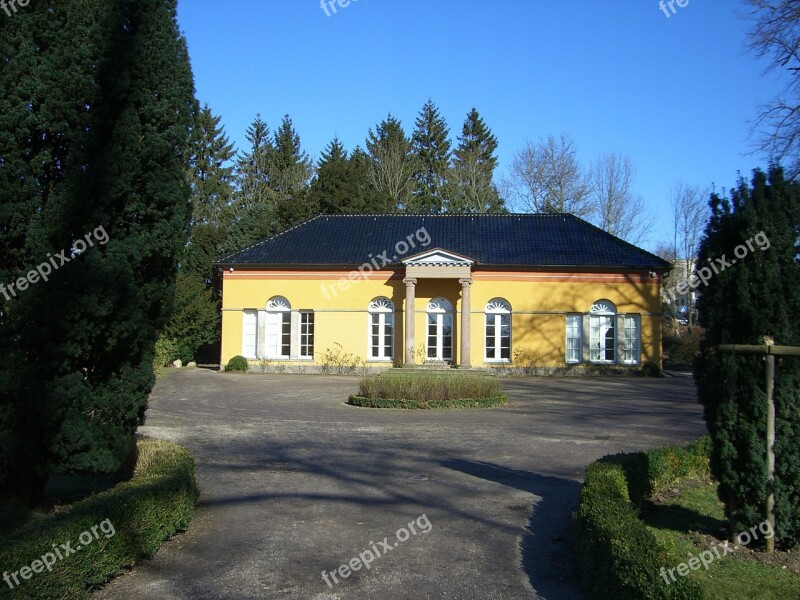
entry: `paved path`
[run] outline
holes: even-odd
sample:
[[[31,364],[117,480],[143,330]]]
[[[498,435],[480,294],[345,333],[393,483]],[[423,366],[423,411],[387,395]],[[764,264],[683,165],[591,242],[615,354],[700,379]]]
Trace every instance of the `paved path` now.
[[[229,375],[195,369],[170,374],[158,383],[151,399],[143,434],[170,439],[188,446],[196,458],[201,500],[189,531],[168,541],[153,560],[144,562],[94,595],[98,599],[421,599],[579,599],[572,548],[574,537],[571,514],[575,509],[584,466],[605,454],[689,441],[705,431],[691,378],[504,379],[511,405],[500,409],[456,411],[379,411],[349,407],[342,402],[357,386],[356,378],[286,375]],[[367,550],[381,557],[328,587],[320,573],[332,571]],[[396,532],[413,521],[416,532],[400,543]]]

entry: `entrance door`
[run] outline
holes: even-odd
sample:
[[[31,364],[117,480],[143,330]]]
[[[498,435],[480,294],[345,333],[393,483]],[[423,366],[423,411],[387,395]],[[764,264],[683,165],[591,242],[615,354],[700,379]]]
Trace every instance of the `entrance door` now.
[[[427,312],[427,361],[439,361],[452,362],[453,358],[453,308],[451,303],[443,298],[435,298],[428,303]]]

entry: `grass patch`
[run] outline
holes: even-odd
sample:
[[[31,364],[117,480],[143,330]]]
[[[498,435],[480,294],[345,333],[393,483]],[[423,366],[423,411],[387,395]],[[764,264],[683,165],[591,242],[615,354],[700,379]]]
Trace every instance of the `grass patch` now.
[[[413,373],[415,374],[383,374],[375,376],[367,376],[361,379],[358,394],[350,397],[349,403],[356,406],[378,408],[428,409],[455,408],[479,408],[503,405],[507,403],[507,398],[501,391],[500,383],[496,377],[455,374]]]
[[[194,460],[186,449],[166,441],[142,438],[138,443],[138,459],[132,479],[46,515],[26,515],[30,519],[11,533],[0,550],[0,565],[11,573],[20,572],[18,585],[12,590],[4,581],[0,587],[0,598],[24,598],[34,600],[59,598],[82,599],[89,597],[92,590],[141,558],[152,556],[165,540],[175,533],[186,529],[193,516],[197,497]],[[69,543],[74,551],[52,562],[50,570],[42,568],[42,558],[56,547]],[[38,562],[39,572],[27,571],[28,578],[23,578],[22,567],[36,570]],[[95,528],[90,540],[87,534]]]
[[[680,482],[673,489],[664,491],[645,506],[642,514],[644,522],[659,542],[669,549],[675,561],[665,568],[675,567],[691,555],[695,556],[716,546],[720,554],[724,554],[720,546],[727,537],[727,523],[724,516],[724,507],[717,497],[715,483],[707,478],[691,478]],[[754,543],[712,561],[708,570],[690,571],[687,577],[699,586],[704,598],[719,600],[730,598],[756,598],[766,600],[793,598],[800,598],[800,551],[780,552],[770,555],[760,552]]]

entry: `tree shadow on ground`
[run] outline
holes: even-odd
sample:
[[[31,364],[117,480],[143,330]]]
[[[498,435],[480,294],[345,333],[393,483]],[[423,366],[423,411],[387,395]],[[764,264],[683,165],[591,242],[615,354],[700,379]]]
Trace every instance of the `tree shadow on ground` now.
[[[584,598],[578,587],[579,578],[575,559],[575,536],[572,514],[577,508],[581,483],[567,479],[539,474],[529,471],[508,468],[487,462],[455,459],[443,461],[442,466],[474,476],[533,494],[539,499],[535,504],[520,544],[522,566],[530,583],[540,598],[548,600],[567,600]]]

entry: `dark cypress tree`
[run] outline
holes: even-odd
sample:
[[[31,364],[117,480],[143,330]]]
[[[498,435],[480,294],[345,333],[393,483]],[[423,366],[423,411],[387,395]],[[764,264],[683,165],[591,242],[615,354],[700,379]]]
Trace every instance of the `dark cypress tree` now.
[[[713,349],[721,343],[762,345],[766,335],[779,345],[800,345],[800,270],[797,245],[800,232],[800,185],[785,180],[781,168],[773,167],[768,174],[755,170],[750,186],[742,179],[727,199],[714,195],[711,200],[712,217],[707,227],[698,257],[698,272],[703,268],[708,283],[701,291],[698,307],[701,323],[705,330],[702,354],[695,365],[695,376],[708,427],[713,441],[712,469],[719,483],[719,494],[735,532],[744,531],[764,520],[768,490],[766,470],[766,425],[765,362],[762,356],[719,354]],[[778,361],[775,393],[776,411],[776,537],[785,546],[796,545],[800,539],[800,514],[796,509],[800,491],[800,454],[796,443],[800,433],[800,359],[787,357]]]
[[[445,121],[440,115],[438,108],[428,99],[415,122],[415,129],[412,136],[412,151],[416,164],[415,186],[408,210],[415,213],[441,213],[445,204],[445,189],[449,175],[451,156],[451,143],[449,139],[449,129]]]
[[[497,140],[474,107],[468,115],[463,126],[458,145],[454,152],[452,180],[448,190],[448,212],[465,213],[505,212],[504,204],[493,181],[497,160],[495,154],[498,144]]]
[[[186,178],[188,138],[195,101],[187,50],[176,23],[176,0],[45,0],[33,2],[0,25],[0,51],[4,57],[0,77],[0,283],[17,282],[40,266],[38,282],[0,299],[0,473],[2,494],[29,505],[40,502],[47,479],[55,471],[115,472],[130,449],[135,429],[142,423],[148,395],[153,385],[153,347],[173,298],[176,263],[186,241],[190,213],[189,190]],[[44,281],[41,266],[57,265]]]

